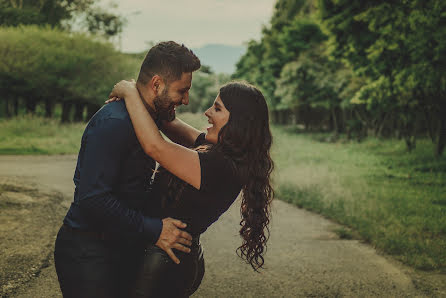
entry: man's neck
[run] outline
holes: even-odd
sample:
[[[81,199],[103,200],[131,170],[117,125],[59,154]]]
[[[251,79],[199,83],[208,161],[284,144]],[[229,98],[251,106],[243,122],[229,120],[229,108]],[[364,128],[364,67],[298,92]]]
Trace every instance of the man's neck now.
[[[143,90],[139,84],[137,84],[137,89],[140,96],[141,100],[149,113],[154,120],[156,121],[157,119],[157,115],[154,109],[151,105],[147,102],[148,94],[146,94],[141,90]]]

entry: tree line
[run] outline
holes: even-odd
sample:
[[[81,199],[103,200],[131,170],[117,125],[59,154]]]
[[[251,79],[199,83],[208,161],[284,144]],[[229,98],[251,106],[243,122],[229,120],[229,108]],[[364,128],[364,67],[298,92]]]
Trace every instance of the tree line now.
[[[29,113],[34,113],[38,104],[44,104],[45,116],[52,118],[55,104],[61,104],[61,121],[80,121],[97,111],[110,88],[110,84],[123,76],[127,77],[132,75],[137,64],[134,58],[115,51],[108,41],[121,32],[126,20],[121,16],[115,15],[95,5],[93,0],[0,0],[0,54],[2,58],[0,65],[0,90],[2,94],[2,110],[0,114],[7,117],[15,115],[24,109]],[[72,31],[76,25],[78,33]]]
[[[55,104],[60,104],[62,108],[61,122],[76,121],[82,121],[91,117],[100,107],[108,96],[112,85],[121,79],[135,78],[140,61],[131,56],[123,54],[117,51],[109,44],[94,40],[84,34],[74,33],[69,34],[61,30],[47,27],[24,26],[22,27],[0,27],[0,54],[2,58],[0,66],[0,92],[2,93],[3,111],[4,116],[18,115],[20,108],[25,108],[28,113],[35,113],[37,104],[44,103],[45,111],[45,116],[52,118]]]
[[[269,101],[275,123],[294,123],[303,125],[307,130],[322,129],[332,131],[336,137],[339,132],[360,139],[370,135],[382,137],[396,137],[404,139],[409,150],[415,149],[417,137],[429,136],[435,145],[435,153],[438,157],[443,153],[446,143],[446,40],[446,2],[439,0],[374,1],[333,0],[277,0],[271,22],[263,28],[260,41],[249,40],[247,52],[240,59],[233,77],[245,79],[261,87]]]
[[[108,39],[115,36],[121,32],[126,22],[126,17],[114,14],[101,7],[96,5],[94,0],[0,0],[0,26],[39,25],[55,27],[69,31],[75,26],[80,30],[91,33]]]

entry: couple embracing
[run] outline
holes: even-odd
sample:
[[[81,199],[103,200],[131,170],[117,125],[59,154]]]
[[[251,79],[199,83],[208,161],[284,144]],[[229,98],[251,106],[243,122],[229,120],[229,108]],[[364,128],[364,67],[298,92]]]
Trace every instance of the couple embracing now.
[[[210,125],[205,134],[175,117],[175,106],[188,103],[193,71],[200,69],[200,61],[189,49],[174,42],[162,42],[150,49],[143,62],[136,82],[122,81],[116,84],[106,105],[93,116],[84,131],[74,177],[75,188],[74,199],[57,236],[54,256],[59,283],[64,297],[189,297],[199,286],[204,274],[204,259],[199,239],[201,234],[224,213],[241,192],[241,245],[238,249],[239,255],[256,270],[263,266],[273,190],[269,181],[273,163],[270,157],[271,138],[267,104],[261,92],[253,86],[242,82],[232,82],[222,86],[213,104],[205,113]],[[172,142],[166,141],[159,132],[164,133]],[[155,160],[161,166],[155,171]]]

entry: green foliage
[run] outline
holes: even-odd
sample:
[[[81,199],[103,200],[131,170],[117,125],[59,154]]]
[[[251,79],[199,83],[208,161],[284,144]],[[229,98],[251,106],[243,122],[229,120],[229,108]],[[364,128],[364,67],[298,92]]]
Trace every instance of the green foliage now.
[[[246,53],[240,60],[237,65],[237,70],[233,76],[235,78],[242,78],[252,83],[259,85],[273,109],[277,108],[279,109],[283,108],[283,102],[281,103],[280,95],[275,92],[277,88],[276,83],[281,76],[284,66],[298,59],[300,55],[326,39],[326,36],[322,33],[317,24],[312,21],[293,16],[291,20],[286,21],[283,16],[276,16],[274,23],[270,29],[264,28],[261,42],[251,41],[248,44],[248,48]]]
[[[283,53],[286,52],[287,45],[283,43],[289,39],[289,36],[295,33],[293,30],[287,30],[284,36],[279,39],[280,34],[300,11],[305,3],[305,1],[295,1],[280,0],[276,4],[274,13],[271,22],[271,28],[263,28],[261,43],[251,40],[248,44],[247,54],[243,55],[237,64],[237,69],[232,77],[238,79],[244,79],[251,83],[257,84],[263,92],[270,105],[274,108],[279,102],[274,93],[275,87],[275,82],[280,76],[282,68],[290,59],[294,54],[284,56]],[[300,46],[293,44],[292,47]]]
[[[331,130],[350,132],[350,128],[356,127],[363,131],[359,135],[398,136],[404,138],[409,150],[414,149],[417,136],[427,133],[437,145],[435,152],[438,157],[446,147],[446,59],[446,2],[439,0],[371,1],[365,2],[349,0],[288,1],[282,0],[277,2],[270,25],[263,29],[261,41],[250,41],[245,55],[239,60],[234,78],[243,78],[259,86],[269,100],[269,106],[276,116],[287,112],[290,116],[286,122],[305,123],[307,118],[320,119],[319,127]]]
[[[291,110],[299,114],[303,107],[308,107],[306,114],[313,108],[319,108],[324,107],[329,110],[339,106],[340,100],[336,92],[344,88],[345,83],[340,85],[338,80],[333,79],[337,70],[342,68],[338,63],[330,62],[320,46],[327,38],[312,14],[314,10],[313,1],[278,1],[271,22],[271,28],[264,28],[261,41],[250,41],[246,54],[242,57],[237,65],[237,70],[232,77],[245,79],[259,86],[264,93],[272,110]]]
[[[99,35],[108,38],[121,33],[126,21],[125,17],[108,12],[96,5],[94,0],[41,0],[37,1],[33,0],[0,0],[0,26],[38,25],[47,25],[61,28],[70,29],[75,22],[77,29],[86,30],[95,35]]]
[[[21,9],[10,7],[0,7],[0,24],[3,26],[17,26],[21,24],[25,25],[36,24],[40,25],[45,24],[46,20],[39,12],[34,9],[24,8],[26,9]]]
[[[280,48],[283,57],[288,62],[298,59],[300,54],[308,50],[312,49],[319,44],[327,39],[327,36],[323,34],[318,24],[314,23],[313,21],[305,20],[300,17],[296,17],[290,24],[284,27],[282,32],[277,37],[281,47]]]
[[[426,113],[426,119],[434,117],[439,131],[431,138],[438,143],[436,154],[440,156],[446,143],[446,124],[443,116],[446,112],[446,76],[444,71],[446,64],[445,52],[446,42],[444,38],[446,31],[446,2],[438,0],[423,1],[419,0],[390,2],[386,1],[375,1],[363,5],[356,1],[340,1],[320,0],[320,16],[325,27],[330,33],[329,51],[335,57],[344,59],[360,74],[364,74],[369,78],[367,85],[360,89],[354,97],[354,103],[367,103],[368,110],[377,115],[382,114],[378,111],[392,109],[397,115],[409,149],[413,146],[409,140],[415,135],[416,112],[422,108]]]
[[[340,106],[340,101],[335,90],[335,73],[331,68],[334,66],[324,56],[320,56],[314,54],[302,54],[298,60],[289,63],[284,66],[280,78],[277,82],[276,96],[281,99],[280,105],[276,108],[289,108],[294,109],[300,106],[321,107],[328,109]]]
[[[251,83],[254,83],[261,86],[263,81],[263,72],[264,66],[262,66],[262,61],[265,50],[264,46],[261,42],[259,43],[254,40],[250,40],[247,45],[247,51],[239,60],[236,65],[236,70],[232,77],[235,78],[242,78],[246,80]]]
[[[115,51],[111,45],[97,41],[82,34],[71,34],[55,29],[30,26],[29,27],[7,28],[0,28],[0,39],[4,42],[0,43],[0,54],[3,58],[0,63],[1,91],[4,96],[11,99],[24,98],[35,103],[40,101],[65,102],[99,105],[107,98],[113,84],[120,79],[128,78],[135,78],[138,69],[139,61]]]
[[[308,1],[302,0],[278,0],[275,5],[274,13],[271,19],[271,23],[273,27],[277,27],[281,24],[285,23],[292,19],[301,12],[306,5],[307,5]]]
[[[92,0],[67,0],[63,1],[57,0],[41,0],[37,1],[33,0],[0,0],[0,8],[13,9],[13,10],[17,18],[14,25],[25,24],[47,24],[51,26],[58,26],[65,20],[67,20],[73,17],[75,13],[87,10],[90,8],[94,1]],[[27,22],[23,23],[19,20],[23,18],[22,14],[26,15],[31,13],[37,15],[38,15],[38,22]]]
[[[102,36],[109,37],[115,36],[122,32],[124,25],[126,21],[123,17],[110,13],[98,8],[97,8],[87,13],[85,19],[85,23],[89,32],[93,34]]]

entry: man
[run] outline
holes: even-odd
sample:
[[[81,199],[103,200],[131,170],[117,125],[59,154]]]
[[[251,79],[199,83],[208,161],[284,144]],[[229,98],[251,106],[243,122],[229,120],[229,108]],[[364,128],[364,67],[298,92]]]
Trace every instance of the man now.
[[[158,200],[148,193],[155,162],[144,153],[137,139],[124,101],[107,104],[91,118],[84,132],[74,177],[75,188],[74,199],[56,239],[55,252],[55,263],[61,289],[64,297],[126,297],[136,273],[136,269],[144,251],[145,245],[154,243],[176,260],[172,248],[188,253],[192,237],[182,229],[186,224],[172,218],[158,219],[144,216],[142,210],[145,200]],[[172,121],[175,117],[175,107],[182,104],[188,104],[188,93],[191,86],[192,73],[200,67],[200,61],[189,49],[174,42],[162,42],[150,49],[143,61],[137,82],[138,89],[147,109],[158,124],[165,120]]]

